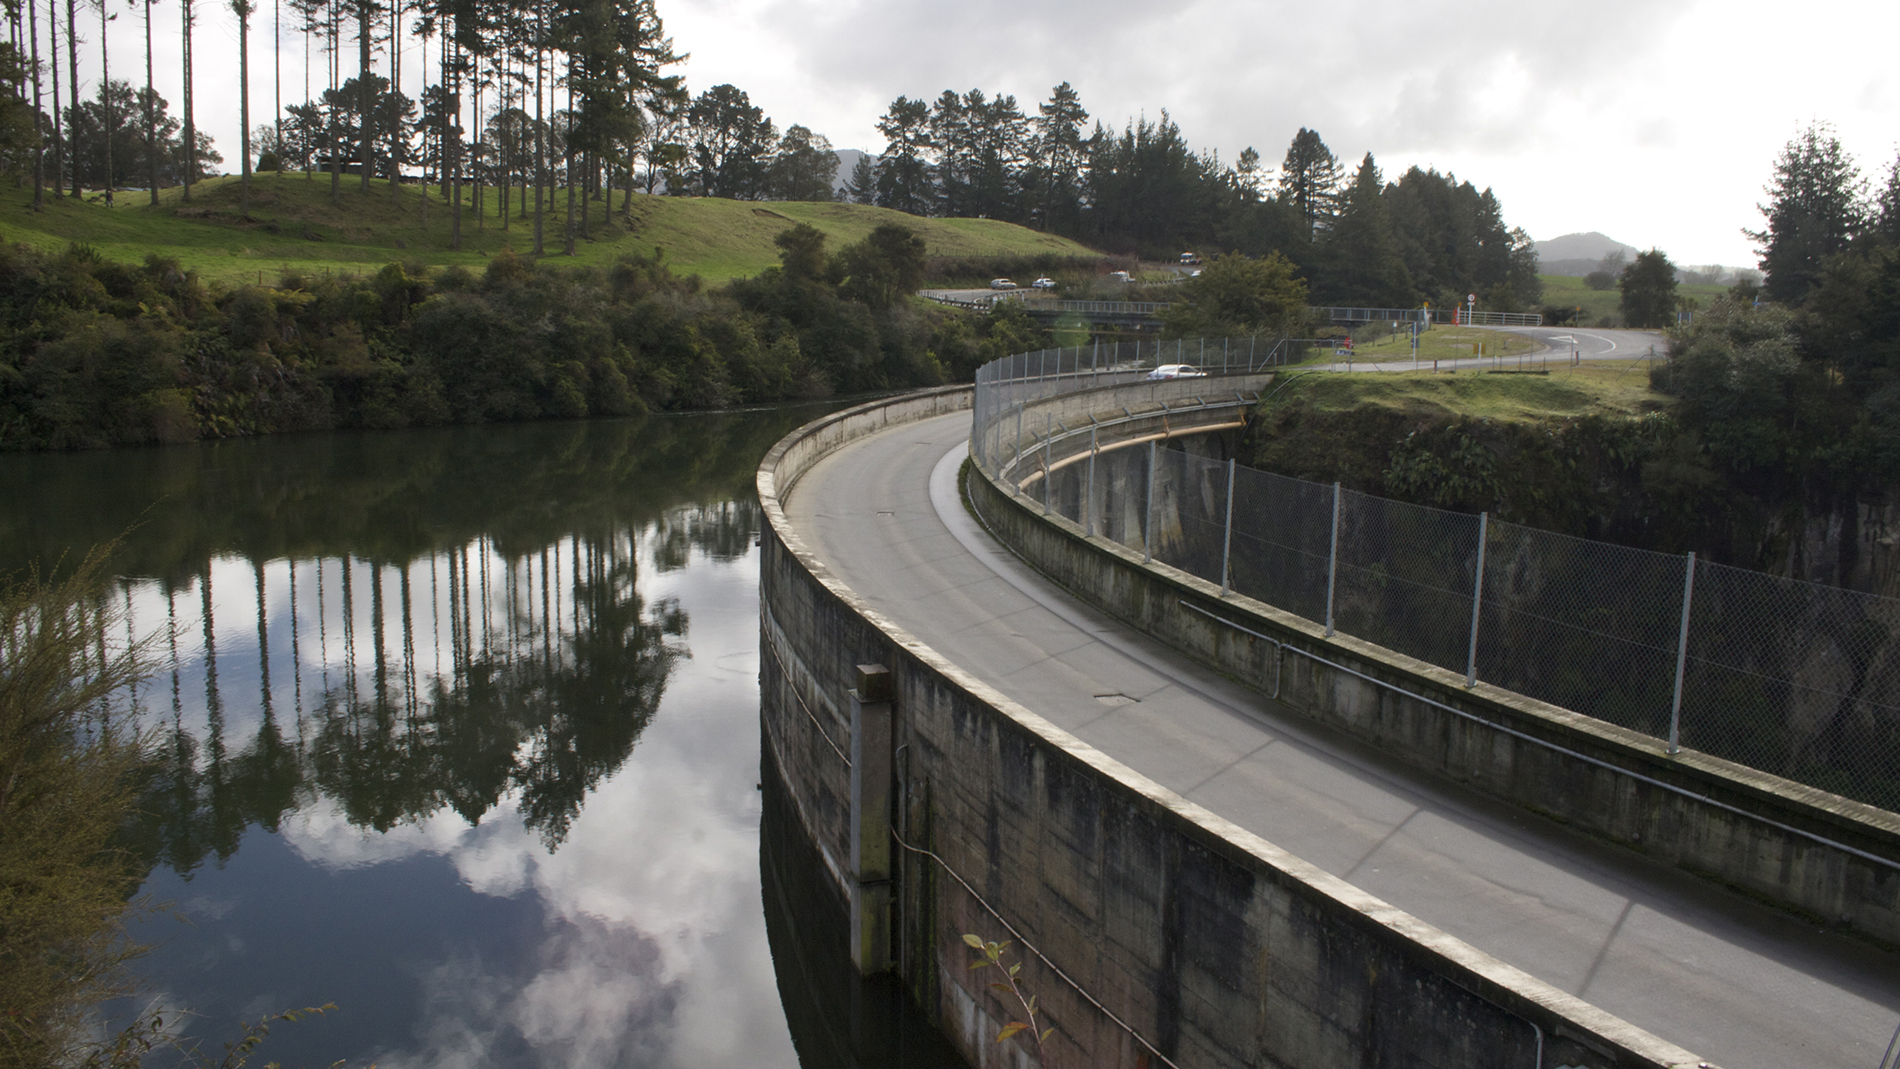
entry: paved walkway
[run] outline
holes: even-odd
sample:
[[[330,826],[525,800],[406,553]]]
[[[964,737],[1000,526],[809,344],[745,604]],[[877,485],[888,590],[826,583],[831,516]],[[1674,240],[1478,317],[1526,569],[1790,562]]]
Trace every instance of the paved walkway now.
[[[957,498],[955,478],[970,427],[967,414],[897,427],[828,456],[792,488],[787,514],[815,552],[870,604],[939,652],[1036,712],[1169,788],[1518,968],[1730,1069],[1875,1069],[1900,1019],[1900,958],[1829,933],[1525,813],[1432,779],[1318,728],[1072,600],[991,541]]]

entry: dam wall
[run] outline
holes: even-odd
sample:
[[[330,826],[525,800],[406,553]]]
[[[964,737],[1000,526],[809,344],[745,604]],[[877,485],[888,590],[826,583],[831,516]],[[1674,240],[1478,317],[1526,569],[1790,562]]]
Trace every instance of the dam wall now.
[[[944,389],[838,412],[784,438],[762,462],[757,485],[769,523],[761,535],[762,719],[768,758],[782,776],[788,805],[854,911],[853,956],[866,971],[889,970],[976,1066],[1036,1064],[1026,1036],[993,1041],[1015,1009],[986,986],[992,974],[972,970],[964,935],[1007,942],[1025,989],[1038,997],[1051,1065],[1335,1067],[1694,1066],[1696,1057],[1482,953],[1167,790],[996,692],[871,609],[814,556],[787,520],[780,500],[824,454],[896,424],[969,408],[970,390]],[[989,518],[1023,543],[1073,534],[1046,523],[1021,498],[972,475],[972,497]],[[1095,564],[1105,600],[1161,601],[1167,594],[1143,591],[1118,560]],[[1211,646],[1232,648],[1252,679],[1273,665],[1244,639],[1209,632]],[[1050,572],[1071,585],[1088,581],[1081,554]],[[889,861],[879,859],[866,828],[887,828]],[[1060,543],[1028,547],[1053,560]]]

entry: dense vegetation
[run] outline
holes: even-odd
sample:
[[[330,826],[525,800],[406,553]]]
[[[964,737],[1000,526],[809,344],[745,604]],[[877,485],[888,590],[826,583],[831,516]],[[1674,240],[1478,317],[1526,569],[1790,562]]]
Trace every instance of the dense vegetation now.
[[[1257,462],[1274,471],[1343,481],[1359,489],[1446,508],[1490,512],[1515,522],[1669,552],[1694,549],[1716,561],[1895,594],[1874,535],[1888,523],[1900,477],[1900,163],[1889,169],[1882,187],[1871,194],[1831,133],[1817,127],[1792,140],[1776,167],[1761,240],[1766,287],[1743,281],[1667,333],[1668,358],[1647,374],[1656,394],[1623,411],[1550,411],[1534,417],[1501,418],[1479,406],[1388,402],[1380,384],[1296,385],[1278,395],[1258,429]],[[1666,259],[1654,252],[1637,257],[1621,277],[1625,306],[1642,305],[1641,319],[1665,320],[1675,283]],[[1561,389],[1555,375],[1548,386],[1519,383],[1490,389]]]
[[[1028,118],[1012,96],[946,92],[933,103],[898,97],[878,125],[889,141],[880,157],[863,162],[849,181],[853,199],[924,215],[979,215],[1037,226],[1105,249],[1171,259],[1182,249],[1285,256],[1308,281],[1315,302],[1403,308],[1427,299],[1443,307],[1477,291],[1489,309],[1533,308],[1542,293],[1529,234],[1507,226],[1494,193],[1416,166],[1388,184],[1369,153],[1350,174],[1314,130],[1300,129],[1271,182],[1258,152],[1249,147],[1229,166],[1215,154],[1195,151],[1165,111],[1159,120],[1130,122],[1120,133],[1098,122],[1085,133],[1089,115],[1066,82]]]
[[[121,918],[142,873],[133,856],[116,845],[134,803],[132,774],[140,760],[139,739],[113,714],[120,691],[143,671],[137,652],[111,648],[120,622],[96,595],[105,574],[105,553],[99,550],[63,577],[0,577],[0,1008],[0,1066],[72,1065],[88,1046],[88,1010],[127,987],[124,963],[138,951],[125,940]]]
[[[164,258],[134,268],[105,260],[81,245],[52,255],[17,246],[0,253],[0,449],[77,448],[341,427],[395,427],[625,414],[650,409],[701,408],[927,385],[967,376],[985,359],[1038,345],[1036,329],[1006,307],[983,319],[919,306],[910,296],[924,269],[924,245],[906,228],[888,225],[832,256],[820,231],[803,225],[781,233],[786,266],[726,291],[711,291],[649,259],[626,256],[608,268],[540,266],[503,252],[479,276],[458,267],[435,271],[393,263],[366,279],[286,275],[275,284],[212,288]]]

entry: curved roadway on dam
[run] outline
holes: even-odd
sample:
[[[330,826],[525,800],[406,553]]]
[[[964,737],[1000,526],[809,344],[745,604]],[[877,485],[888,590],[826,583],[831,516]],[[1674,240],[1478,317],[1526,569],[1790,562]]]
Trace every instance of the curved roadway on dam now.
[[[964,509],[955,484],[971,423],[967,413],[899,426],[849,445],[818,463],[791,491],[786,513],[817,556],[875,609],[1001,692],[1168,788],[1512,965],[1729,1069],[1876,1069],[1900,1018],[1900,957],[1814,927],[1529,814],[1420,775],[1377,753],[1328,733],[1070,598],[995,543]]]

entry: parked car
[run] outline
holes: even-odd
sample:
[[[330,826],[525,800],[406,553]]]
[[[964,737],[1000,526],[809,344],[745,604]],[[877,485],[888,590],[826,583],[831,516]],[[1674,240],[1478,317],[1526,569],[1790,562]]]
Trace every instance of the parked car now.
[[[1169,380],[1185,378],[1195,378],[1206,377],[1206,373],[1192,365],[1180,364],[1165,364],[1159,366],[1147,374],[1146,379],[1151,380]]]
[[[1035,280],[1032,284],[1033,288],[1044,290],[1050,290],[1056,288],[1056,283],[1052,278],[1043,277]]]
[[[1013,290],[1018,288],[1016,283],[1007,278],[996,278],[989,281],[989,288],[996,290]]]

